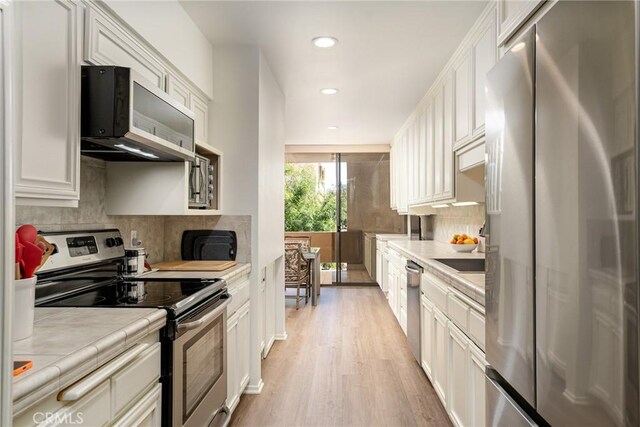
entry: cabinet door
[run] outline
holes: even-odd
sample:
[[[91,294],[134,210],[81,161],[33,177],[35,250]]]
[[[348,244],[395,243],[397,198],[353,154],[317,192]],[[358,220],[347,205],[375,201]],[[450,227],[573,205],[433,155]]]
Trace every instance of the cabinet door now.
[[[172,98],[181,103],[184,107],[190,108],[191,98],[190,92],[187,86],[179,79],[172,75],[167,75],[167,92]]]
[[[85,38],[85,59],[87,63],[98,65],[109,65],[116,64],[131,68],[161,89],[165,90],[166,71],[161,63],[138,42],[135,38],[112,19],[101,12],[89,7],[87,11]]]
[[[17,76],[19,82],[16,99],[16,115],[18,119],[15,172],[18,203],[57,206],[77,206],[80,190],[80,68],[81,60],[82,8],[79,3],[65,0],[47,2],[16,2],[16,24],[20,41],[21,62]]]
[[[433,340],[435,323],[433,311],[433,305],[423,294],[421,297],[421,365],[428,378],[432,379],[432,366],[434,345]]]
[[[443,92],[443,165],[442,169],[443,173],[443,186],[442,199],[449,199],[454,197],[455,172],[454,165],[453,137],[454,115],[453,105],[454,103],[454,97],[453,74],[450,72],[444,83]]]
[[[408,198],[407,196],[408,205],[414,204],[415,200],[415,186],[416,182],[413,178],[415,165],[413,161],[414,135],[413,123],[410,123],[404,132],[406,140],[407,162],[407,174],[408,178],[407,183]]]
[[[190,108],[193,112],[195,117],[195,140],[206,145],[208,142],[208,103],[207,101],[192,93],[190,100]]]
[[[239,379],[240,375],[238,347],[238,311],[227,319],[227,398],[226,403],[232,412],[239,400]]]
[[[444,115],[443,88],[441,88],[437,93],[434,99],[434,135],[433,164],[432,173],[434,177],[434,199],[441,199],[442,197],[444,185],[444,137],[443,133],[444,129],[444,123],[443,119]]]
[[[421,110],[418,115],[416,126],[417,125],[419,153],[419,166],[418,170],[419,192],[421,201],[426,201],[427,187],[427,176],[426,155],[427,151],[426,142],[426,134],[427,130],[426,125],[426,117],[427,113],[426,110]]]
[[[426,164],[426,200],[431,202],[434,198],[434,132],[435,128],[434,117],[434,104],[432,100],[427,107],[425,120],[426,132],[426,152],[425,156]]]
[[[470,382],[469,379],[469,341],[463,333],[450,321],[448,324],[448,340],[449,392],[448,406],[450,415],[455,425],[460,426],[470,426],[469,413]]]
[[[476,427],[483,427],[486,425],[485,412],[486,399],[485,382],[485,370],[486,366],[484,353],[474,345],[470,345],[470,373],[469,377],[471,384],[469,388],[470,398],[470,416],[469,420],[470,424]]]
[[[453,69],[454,75],[454,108],[455,116],[454,137],[455,145],[463,144],[470,139],[471,133],[471,94],[472,88],[471,69],[472,62],[471,51],[467,51],[458,61]]]
[[[483,31],[473,45],[474,75],[474,87],[473,92],[474,96],[473,127],[473,135],[475,136],[484,133],[485,114],[486,82],[486,76],[490,69],[495,65],[497,58],[497,53],[495,31],[495,18],[492,14]]]
[[[397,190],[396,173],[397,151],[397,141],[395,141],[391,147],[390,152],[390,169],[389,173],[390,189],[390,208],[395,210],[397,207]]]
[[[118,421],[114,423],[114,427],[161,427],[162,397],[162,384],[157,384],[154,388],[141,398],[138,401],[135,406],[122,416]]]
[[[432,370],[433,384],[434,388],[445,408],[448,406],[447,392],[448,386],[448,347],[447,342],[448,338],[447,317],[434,306],[434,318],[433,339],[434,345]]]
[[[239,311],[237,327],[237,347],[236,358],[238,365],[236,382],[237,380],[238,393],[241,394],[246,387],[249,381],[249,376],[250,362],[249,358],[250,348],[250,304],[248,301]]]

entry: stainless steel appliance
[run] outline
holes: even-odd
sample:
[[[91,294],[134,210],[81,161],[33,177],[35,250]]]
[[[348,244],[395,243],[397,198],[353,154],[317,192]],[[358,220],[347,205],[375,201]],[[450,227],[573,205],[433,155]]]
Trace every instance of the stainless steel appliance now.
[[[211,208],[214,195],[215,169],[208,158],[198,155],[196,155],[194,160],[190,162],[191,168],[189,179],[189,207],[205,209]]]
[[[129,68],[113,66],[83,66],[81,74],[82,83],[81,94],[81,150],[83,155],[114,161],[175,161],[194,160],[195,149],[194,130],[194,113],[173,99],[165,92],[152,84]]]
[[[405,266],[407,277],[407,336],[410,349],[416,360],[420,365],[421,362],[421,323],[420,318],[421,282],[421,278],[423,270],[421,266],[409,260]]]
[[[167,310],[167,323],[161,332],[162,350],[163,426],[183,426],[224,425],[229,422],[229,412],[225,405],[227,390],[227,368],[226,307],[230,299],[224,280],[162,279],[145,280],[141,277],[122,277],[124,258],[124,248],[119,230],[42,233],[57,249],[40,270],[36,287],[36,305],[43,307],[155,307]]]
[[[638,294],[637,99],[637,6],[636,2],[574,1],[556,3],[527,33],[513,43],[511,49],[488,74],[486,128],[488,162],[486,168],[487,249],[486,254],[486,332],[487,386],[487,425],[637,426],[639,422]]]
[[[431,216],[427,215],[410,215],[410,229],[411,227],[410,238],[412,240],[433,240],[433,220]]]

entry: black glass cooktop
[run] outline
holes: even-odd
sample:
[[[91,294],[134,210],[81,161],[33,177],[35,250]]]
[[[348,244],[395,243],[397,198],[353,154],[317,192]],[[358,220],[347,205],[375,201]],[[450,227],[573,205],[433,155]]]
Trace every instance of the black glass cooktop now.
[[[217,280],[208,280],[204,281],[194,280],[170,281],[111,281],[83,291],[52,300],[37,302],[36,306],[47,307],[120,307],[143,308],[164,308],[177,314],[187,308],[193,306],[219,292],[224,288],[224,282]]]

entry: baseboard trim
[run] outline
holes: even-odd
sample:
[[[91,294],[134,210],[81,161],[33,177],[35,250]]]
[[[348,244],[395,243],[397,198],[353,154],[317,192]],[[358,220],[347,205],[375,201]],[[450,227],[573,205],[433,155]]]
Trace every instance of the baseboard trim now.
[[[264,383],[261,378],[259,382],[257,385],[253,385],[249,384],[245,389],[243,394],[261,394],[262,390],[264,386]]]

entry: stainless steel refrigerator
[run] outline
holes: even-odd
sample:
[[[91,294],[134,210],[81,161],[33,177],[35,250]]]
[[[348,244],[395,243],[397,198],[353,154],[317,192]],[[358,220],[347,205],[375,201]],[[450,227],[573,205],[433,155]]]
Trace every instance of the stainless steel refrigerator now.
[[[561,426],[638,426],[638,225],[637,59],[637,4],[631,1],[560,1],[514,44],[487,76],[487,102],[486,131],[487,147],[486,184],[487,234],[486,293],[487,425],[512,426],[535,424]]]

